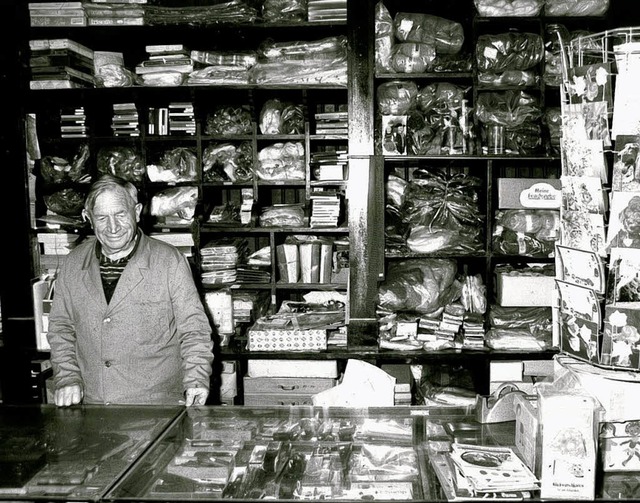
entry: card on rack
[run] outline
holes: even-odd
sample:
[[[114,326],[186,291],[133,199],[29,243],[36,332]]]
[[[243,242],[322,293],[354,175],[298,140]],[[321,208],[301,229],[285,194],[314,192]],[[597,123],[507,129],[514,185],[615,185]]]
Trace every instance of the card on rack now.
[[[615,149],[616,153],[612,171],[612,191],[635,192],[640,192],[640,135],[618,135],[615,140]]]
[[[607,235],[607,250],[614,247],[627,248],[640,248],[640,193],[636,192],[613,192],[611,200],[611,207],[608,232]]]
[[[592,250],[586,250],[568,247],[563,245],[556,245],[556,278],[566,282],[593,289],[600,294],[604,294],[605,288],[605,270],[604,263],[601,257]]]

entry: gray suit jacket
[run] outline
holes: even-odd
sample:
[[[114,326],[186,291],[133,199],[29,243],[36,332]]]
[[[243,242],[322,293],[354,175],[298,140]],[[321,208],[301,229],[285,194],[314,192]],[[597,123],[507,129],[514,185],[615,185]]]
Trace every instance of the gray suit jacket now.
[[[99,403],[175,404],[184,399],[184,390],[193,387],[209,388],[213,353],[212,330],[196,287],[187,260],[175,247],[142,234],[138,248],[123,272],[110,303],[106,302],[100,276],[99,261],[95,253],[96,238],[92,237],[81,244],[66,257],[56,280],[48,332],[56,388],[79,383],[84,389],[84,403]]]

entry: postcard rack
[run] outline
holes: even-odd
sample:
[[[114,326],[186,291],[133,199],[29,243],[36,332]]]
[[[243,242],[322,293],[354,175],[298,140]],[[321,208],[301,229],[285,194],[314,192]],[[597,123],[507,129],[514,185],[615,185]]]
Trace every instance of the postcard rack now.
[[[636,90],[640,75],[640,27],[617,28],[564,41],[560,26],[556,31],[561,49],[562,82],[560,91],[562,122],[561,151],[562,173],[561,236],[556,255],[556,286],[557,302],[554,309],[556,334],[562,352],[598,367],[640,372],[640,98]]]

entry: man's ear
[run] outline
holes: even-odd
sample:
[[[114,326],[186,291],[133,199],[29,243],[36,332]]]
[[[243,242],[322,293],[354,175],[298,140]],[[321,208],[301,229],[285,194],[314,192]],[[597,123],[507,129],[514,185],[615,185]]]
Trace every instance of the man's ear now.
[[[136,219],[137,222],[141,221],[140,220],[140,218],[143,207],[142,203],[137,203],[135,207]]]
[[[91,222],[90,218],[89,213],[86,209],[82,209],[81,215],[83,223],[84,222]]]

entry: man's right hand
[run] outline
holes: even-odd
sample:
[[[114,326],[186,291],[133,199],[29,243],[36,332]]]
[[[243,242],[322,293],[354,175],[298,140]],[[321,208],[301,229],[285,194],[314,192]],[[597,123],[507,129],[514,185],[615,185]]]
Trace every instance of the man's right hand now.
[[[83,396],[83,391],[81,385],[71,385],[56,389],[54,399],[56,405],[60,407],[65,407],[81,403]]]

